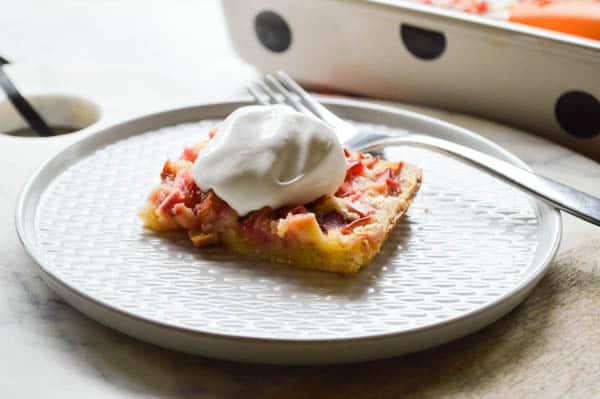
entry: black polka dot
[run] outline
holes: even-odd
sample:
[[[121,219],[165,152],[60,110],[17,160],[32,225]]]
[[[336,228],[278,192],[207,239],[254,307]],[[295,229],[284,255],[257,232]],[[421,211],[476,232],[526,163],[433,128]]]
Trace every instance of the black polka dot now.
[[[570,91],[560,96],[555,105],[555,114],[558,122],[563,129],[574,136],[582,138],[589,138],[600,135],[600,103],[594,96],[582,91],[574,90],[576,91]]]
[[[446,39],[444,34],[440,32],[421,28],[411,25],[405,24],[401,24],[400,31],[400,35],[403,42],[408,51],[416,57],[425,60],[432,60],[441,56],[446,47]]]
[[[256,16],[254,25],[256,34],[260,42],[268,49],[278,53],[287,50],[291,44],[291,31],[285,20],[279,15],[271,11],[263,11]]]

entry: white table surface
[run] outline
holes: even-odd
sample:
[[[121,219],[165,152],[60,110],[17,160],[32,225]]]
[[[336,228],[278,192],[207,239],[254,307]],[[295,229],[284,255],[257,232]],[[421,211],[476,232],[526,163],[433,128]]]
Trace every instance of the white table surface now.
[[[254,70],[237,59],[228,41],[218,2],[205,0],[167,2],[134,0],[123,2],[100,0],[83,2],[74,0],[34,1],[0,0],[0,55],[19,62],[6,69],[25,94],[62,93],[83,95],[103,108],[103,123],[171,107],[228,98],[242,94],[244,85],[257,76]],[[0,398],[52,397],[71,398],[122,398],[141,397],[204,398],[259,397],[275,385],[301,387],[304,378],[314,384],[322,368],[281,368],[228,363],[170,352],[132,339],[110,330],[87,318],[67,305],[46,287],[18,241],[13,224],[14,205],[20,188],[33,169],[44,159],[83,135],[85,132],[48,139],[16,138],[0,134],[0,321]],[[573,152],[515,129],[463,115],[404,105],[397,105],[432,115],[475,131],[508,148],[541,173],[600,196],[600,165]],[[561,253],[600,237],[600,230],[566,215]],[[356,365],[326,370],[343,374]]]

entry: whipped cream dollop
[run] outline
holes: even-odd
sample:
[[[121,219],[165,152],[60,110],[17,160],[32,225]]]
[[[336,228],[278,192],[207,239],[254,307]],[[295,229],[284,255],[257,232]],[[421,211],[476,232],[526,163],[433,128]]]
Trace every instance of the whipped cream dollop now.
[[[212,190],[241,216],[266,206],[273,208],[305,204],[327,194],[333,194],[345,180],[346,163],[343,148],[333,129],[315,117],[300,113],[285,105],[268,106],[248,106],[240,108],[228,116],[220,126],[216,134],[201,151],[192,168],[193,179],[202,190]]]

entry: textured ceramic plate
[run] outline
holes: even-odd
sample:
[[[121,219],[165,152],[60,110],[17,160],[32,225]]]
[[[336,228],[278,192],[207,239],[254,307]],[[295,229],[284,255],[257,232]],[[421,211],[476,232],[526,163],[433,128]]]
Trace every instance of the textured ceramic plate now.
[[[522,301],[544,273],[557,248],[561,229],[558,212],[501,182],[455,160],[424,150],[406,147],[386,150],[385,157],[398,158],[421,165],[425,173],[422,188],[409,212],[372,264],[351,277],[301,270],[287,266],[249,261],[218,249],[198,251],[181,234],[159,235],[145,230],[136,214],[151,188],[158,182],[163,161],[178,156],[184,147],[201,139],[213,125],[243,103],[237,102],[180,109],[133,120],[87,136],[43,165],[25,186],[17,210],[17,230],[27,250],[38,263],[46,281],[71,304],[97,320],[137,338],[182,351],[233,360],[286,363],[336,363],[388,357],[440,344],[475,331],[500,317]],[[330,101],[334,111],[356,122],[359,130],[382,129],[402,135],[410,131],[450,139],[521,165],[521,161],[487,140],[452,125],[412,113],[351,101]]]

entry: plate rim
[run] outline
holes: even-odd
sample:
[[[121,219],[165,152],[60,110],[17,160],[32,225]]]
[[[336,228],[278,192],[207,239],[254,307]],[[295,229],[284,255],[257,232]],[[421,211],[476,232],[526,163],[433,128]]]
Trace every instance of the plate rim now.
[[[391,332],[370,334],[354,337],[323,338],[265,337],[203,331],[195,328],[174,325],[154,318],[139,315],[117,307],[96,298],[65,282],[45,267],[40,254],[33,243],[29,242],[25,226],[26,222],[27,200],[35,189],[35,184],[41,184],[45,191],[48,182],[39,182],[42,173],[49,165],[58,162],[70,152],[111,130],[115,136],[118,130],[134,127],[148,120],[161,119],[189,112],[240,106],[254,104],[248,97],[239,97],[225,101],[208,102],[146,114],[97,128],[64,148],[40,164],[28,179],[20,191],[15,209],[15,224],[17,235],[29,257],[33,260],[43,277],[51,280],[46,282],[65,300],[80,311],[97,321],[120,331],[125,332],[122,328],[101,320],[66,298],[56,287],[66,290],[72,295],[104,310],[135,321],[148,324],[156,328],[174,330],[179,333],[215,340],[229,340],[263,344],[305,345],[342,344],[360,341],[373,341],[390,339],[448,328],[507,304],[511,299],[524,294],[523,299],[545,274],[560,245],[562,233],[562,221],[558,210],[538,200],[532,200],[537,206],[535,210],[540,212],[538,219],[543,214],[550,218],[550,226],[552,227],[551,242],[545,254],[539,261],[530,263],[532,270],[510,289],[494,300],[483,306],[436,323]],[[480,142],[501,154],[512,163],[529,170],[533,170],[529,166],[514,154],[490,140],[467,129],[431,116],[389,105],[384,105],[336,96],[317,96],[324,104],[349,110],[364,109],[409,119],[449,130],[457,131],[472,140]],[[131,137],[149,131],[146,129],[135,128],[125,137]],[[522,299],[498,316],[494,320],[505,315],[522,301]],[[173,124],[164,124],[151,129],[159,129]],[[33,211],[37,212],[38,198]],[[139,339],[144,339],[132,334],[129,334]],[[67,166],[74,164],[67,161]],[[366,123],[377,123],[361,121],[356,121]],[[87,151],[83,155],[89,155]]]

